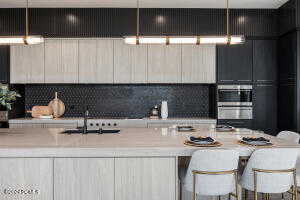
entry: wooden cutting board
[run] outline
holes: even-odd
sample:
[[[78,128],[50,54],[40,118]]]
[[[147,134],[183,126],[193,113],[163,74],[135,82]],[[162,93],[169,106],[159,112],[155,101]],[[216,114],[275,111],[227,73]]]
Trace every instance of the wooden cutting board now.
[[[29,113],[31,113],[32,117],[35,118],[39,118],[41,116],[49,116],[53,114],[53,109],[51,107],[47,106],[33,106],[31,111],[26,111]]]
[[[62,116],[65,112],[65,104],[59,99],[58,98],[58,94],[59,93],[55,92],[55,98],[47,105],[52,108],[53,112],[53,116],[54,118],[58,118]]]

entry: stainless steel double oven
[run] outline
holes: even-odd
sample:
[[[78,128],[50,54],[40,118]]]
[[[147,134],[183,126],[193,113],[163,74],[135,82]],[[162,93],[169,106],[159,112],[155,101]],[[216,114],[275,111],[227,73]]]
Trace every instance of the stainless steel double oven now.
[[[218,88],[217,96],[218,102],[217,100],[218,112],[218,119],[252,119],[253,117],[252,96],[253,89],[252,85],[219,85]]]

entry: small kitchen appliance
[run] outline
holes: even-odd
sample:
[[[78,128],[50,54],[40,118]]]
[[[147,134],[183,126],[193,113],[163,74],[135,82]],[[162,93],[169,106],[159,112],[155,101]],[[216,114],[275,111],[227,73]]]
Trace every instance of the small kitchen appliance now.
[[[218,119],[252,119],[253,108],[252,105],[252,85],[219,85],[218,88],[218,104],[217,102],[218,108]]]
[[[150,119],[158,119],[159,117],[159,110],[157,105],[156,105],[151,109],[150,114]]]

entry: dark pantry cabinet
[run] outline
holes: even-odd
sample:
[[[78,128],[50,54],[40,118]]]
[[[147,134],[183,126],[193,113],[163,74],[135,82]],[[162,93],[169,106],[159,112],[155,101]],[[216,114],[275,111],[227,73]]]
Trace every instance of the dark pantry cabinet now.
[[[10,50],[8,46],[0,46],[0,83],[8,83],[9,81],[9,72],[10,64],[9,59],[10,61],[9,55],[10,57],[9,52]]]
[[[275,83],[277,79],[277,41],[275,40],[254,40],[253,43],[253,79],[254,83]]]
[[[253,128],[264,131],[269,134],[276,135],[277,133],[277,44],[276,40],[254,40],[253,43],[253,110]]]
[[[253,120],[219,120],[218,123],[227,124],[237,127],[242,127],[251,128],[264,131],[269,134],[276,135],[277,133],[277,40],[247,40],[245,44],[241,45],[223,46],[217,46],[217,60],[218,84],[249,84],[253,85]]]
[[[232,46],[224,45],[217,45],[217,75],[219,84],[229,83],[244,84],[251,84],[253,79],[252,75],[253,53],[253,40],[246,40],[245,44],[239,45],[230,45]]]
[[[276,135],[277,133],[277,86],[273,84],[256,84],[258,85],[254,85],[253,100],[253,128],[257,130],[261,130],[267,133],[272,135]]]

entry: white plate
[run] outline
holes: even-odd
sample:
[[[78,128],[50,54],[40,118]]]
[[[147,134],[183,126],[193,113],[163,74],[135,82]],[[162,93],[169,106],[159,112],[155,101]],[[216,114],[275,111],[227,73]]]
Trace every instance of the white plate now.
[[[243,142],[248,144],[253,145],[261,146],[270,144],[270,142],[262,141],[243,141]]]

